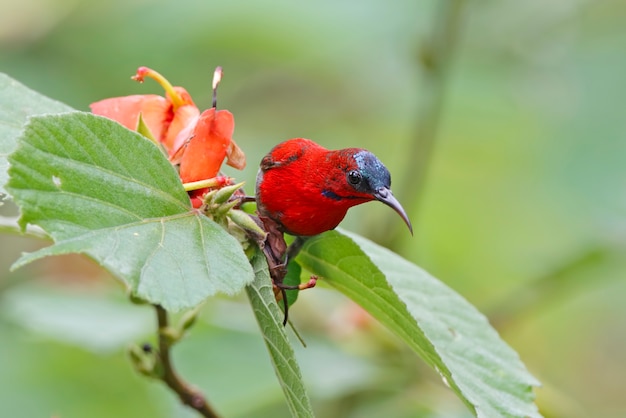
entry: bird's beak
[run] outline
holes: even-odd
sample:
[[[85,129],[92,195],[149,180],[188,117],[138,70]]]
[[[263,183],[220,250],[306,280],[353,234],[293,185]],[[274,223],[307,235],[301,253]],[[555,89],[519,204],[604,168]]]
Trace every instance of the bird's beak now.
[[[410,231],[413,235],[412,225],[405,211],[402,206],[398,201],[393,195],[390,189],[384,187],[380,187],[374,194],[375,199],[387,205],[396,211],[402,218],[404,220]]]

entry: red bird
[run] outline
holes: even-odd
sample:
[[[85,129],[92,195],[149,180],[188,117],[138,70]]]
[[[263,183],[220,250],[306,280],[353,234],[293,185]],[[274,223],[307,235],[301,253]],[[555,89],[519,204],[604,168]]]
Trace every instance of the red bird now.
[[[377,200],[393,208],[403,219],[412,232],[412,226],[403,208],[393,195],[390,189],[391,178],[388,170],[377,157],[367,150],[356,148],[329,150],[308,139],[297,138],[288,140],[276,146],[262,159],[256,182],[256,201],[259,214],[274,221],[282,232],[298,236],[311,236],[333,229],[342,221],[350,207],[370,201]]]

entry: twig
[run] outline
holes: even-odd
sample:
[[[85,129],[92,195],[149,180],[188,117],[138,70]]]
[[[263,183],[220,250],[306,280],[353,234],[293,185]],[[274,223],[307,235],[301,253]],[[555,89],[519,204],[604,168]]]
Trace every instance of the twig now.
[[[170,352],[172,341],[171,337],[167,335],[168,325],[168,315],[165,309],[159,305],[154,305],[157,313],[158,329],[158,341],[159,349],[158,353],[161,367],[160,377],[163,382],[178,395],[182,403],[196,410],[203,416],[209,418],[217,418],[218,414],[211,408],[203,394],[182,380],[175,371],[171,359]]]

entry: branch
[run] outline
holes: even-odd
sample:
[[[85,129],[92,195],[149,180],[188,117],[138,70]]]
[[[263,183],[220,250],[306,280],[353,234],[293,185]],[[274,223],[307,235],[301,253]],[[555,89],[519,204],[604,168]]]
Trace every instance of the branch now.
[[[218,414],[211,408],[203,394],[196,389],[181,379],[174,369],[170,354],[170,350],[174,340],[168,333],[169,328],[167,311],[159,305],[154,305],[157,314],[158,328],[158,353],[160,362],[161,370],[159,377],[164,383],[178,395],[182,403],[196,410],[203,416],[209,418],[217,418]]]

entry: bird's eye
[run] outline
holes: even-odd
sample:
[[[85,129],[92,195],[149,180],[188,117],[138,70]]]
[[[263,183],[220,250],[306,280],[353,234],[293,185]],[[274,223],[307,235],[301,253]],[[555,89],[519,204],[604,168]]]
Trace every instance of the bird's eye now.
[[[362,177],[361,174],[357,171],[353,170],[348,173],[348,180],[351,184],[355,185],[361,182]]]

